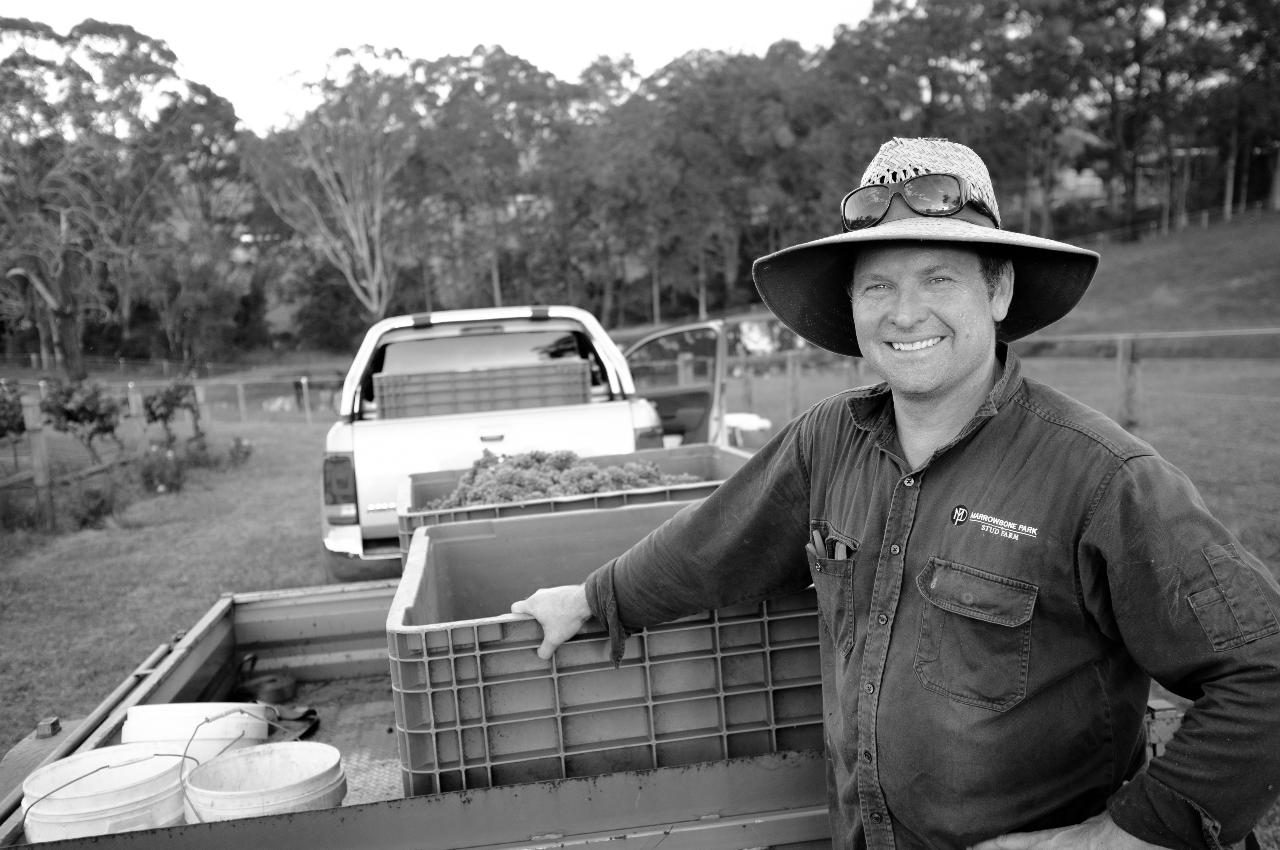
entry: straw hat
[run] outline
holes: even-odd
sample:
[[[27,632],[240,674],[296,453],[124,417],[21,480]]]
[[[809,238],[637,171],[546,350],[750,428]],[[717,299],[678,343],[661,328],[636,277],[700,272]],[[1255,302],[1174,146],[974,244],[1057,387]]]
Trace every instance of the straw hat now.
[[[955,216],[926,216],[913,214],[787,248],[756,260],[752,274],[763,301],[785,326],[819,347],[840,354],[860,356],[847,290],[858,249],[867,244],[942,242],[976,246],[996,246],[1013,261],[1015,291],[1006,317],[1000,324],[998,339],[1006,342],[1019,339],[1062,318],[1076,305],[1089,285],[1100,259],[1095,252],[1056,241],[1002,229],[992,184],[985,163],[967,146],[942,139],[894,139],[884,144],[863,175],[859,186],[896,182],[919,174],[948,173],[965,178],[972,196],[988,206],[995,219],[994,227],[973,222],[986,219],[967,208]]]

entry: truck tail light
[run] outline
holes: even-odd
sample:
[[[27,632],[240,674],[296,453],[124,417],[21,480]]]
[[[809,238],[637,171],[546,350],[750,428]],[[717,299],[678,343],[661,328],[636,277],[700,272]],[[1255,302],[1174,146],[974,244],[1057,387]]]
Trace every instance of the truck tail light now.
[[[358,523],[358,512],[353,461],[351,453],[330,453],[325,456],[323,464],[323,482],[324,512],[327,522],[333,525],[350,525]]]
[[[661,425],[648,425],[650,426],[640,427],[635,429],[635,446],[637,450],[663,447],[663,431]]]

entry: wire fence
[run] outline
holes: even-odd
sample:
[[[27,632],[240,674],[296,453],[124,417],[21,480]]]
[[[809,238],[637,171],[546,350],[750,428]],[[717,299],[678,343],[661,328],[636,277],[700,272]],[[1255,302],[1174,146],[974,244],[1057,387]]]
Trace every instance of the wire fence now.
[[[1046,337],[1018,344],[1027,376],[1045,381],[1121,422],[1186,471],[1210,501],[1262,550],[1280,556],[1280,534],[1273,521],[1280,504],[1280,442],[1276,441],[1274,423],[1280,419],[1280,356],[1251,356],[1252,351],[1280,349],[1280,327],[1246,330]],[[741,444],[755,447],[814,402],[841,390],[875,381],[861,360],[804,348],[768,355],[731,357],[727,368],[726,409],[755,415]],[[301,376],[258,380],[207,378],[194,381],[201,424],[216,429],[219,425],[334,422],[342,382],[338,376]],[[141,399],[168,384],[163,379],[103,382],[121,403],[123,442],[143,447],[162,438],[159,426],[146,424]],[[30,484],[34,456],[28,435],[0,439],[0,487]],[[50,443],[62,468],[91,465],[72,440],[54,437]],[[1206,340],[1213,340],[1216,354],[1231,353],[1232,344],[1239,345],[1239,356],[1191,357],[1167,355],[1189,341],[1202,351]],[[39,384],[22,384],[25,395],[37,399],[42,389]]]

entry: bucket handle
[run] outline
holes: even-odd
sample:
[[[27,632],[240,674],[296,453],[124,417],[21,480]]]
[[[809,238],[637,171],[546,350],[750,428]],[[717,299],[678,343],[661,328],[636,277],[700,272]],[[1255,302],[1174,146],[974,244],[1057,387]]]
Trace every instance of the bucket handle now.
[[[187,754],[187,750],[194,740],[199,729],[206,724],[233,715],[243,715],[256,719],[262,719],[270,726],[288,732],[289,728],[273,720],[262,718],[240,708],[232,708],[210,717],[204,718],[195,726],[184,750],[183,757],[195,759]],[[195,823],[204,823],[197,810],[190,800],[187,788],[187,771],[181,771],[179,777],[179,783],[186,806],[190,813],[195,819]],[[245,735],[243,729],[236,738],[232,740],[211,758],[216,758],[224,753]],[[268,705],[264,706],[271,711],[278,720],[280,713],[276,706]]]
[[[23,808],[21,820],[24,834],[26,830],[26,820],[31,810],[42,801],[73,784],[104,770],[125,767],[159,757],[172,757],[177,756],[195,761],[195,757],[187,755],[185,750],[183,754],[147,753],[128,758],[117,763],[103,764],[83,774],[73,777],[60,785],[41,795]],[[180,772],[180,784],[183,778]]]

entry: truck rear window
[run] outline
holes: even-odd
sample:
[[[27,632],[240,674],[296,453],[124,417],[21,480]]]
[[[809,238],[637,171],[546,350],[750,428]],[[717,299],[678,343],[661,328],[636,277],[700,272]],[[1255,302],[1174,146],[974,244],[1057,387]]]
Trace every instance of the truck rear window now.
[[[595,361],[594,350],[578,333],[560,331],[469,333],[462,335],[393,342],[381,349],[382,362],[377,371],[383,374],[419,374],[535,365],[562,358],[571,358]]]

